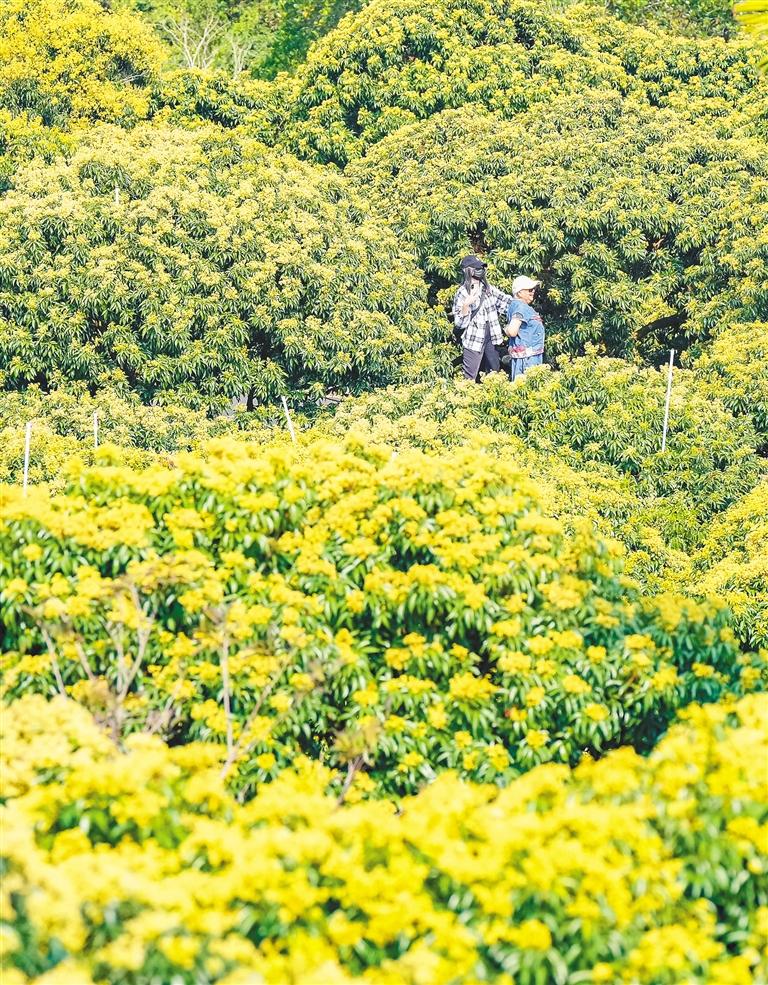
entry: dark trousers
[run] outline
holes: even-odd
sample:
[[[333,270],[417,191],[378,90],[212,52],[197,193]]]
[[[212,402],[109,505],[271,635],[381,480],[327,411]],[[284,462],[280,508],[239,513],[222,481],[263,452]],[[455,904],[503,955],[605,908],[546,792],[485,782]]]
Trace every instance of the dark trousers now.
[[[500,371],[500,361],[498,353],[490,337],[490,330],[486,326],[483,351],[477,352],[464,348],[462,364],[464,377],[476,381],[484,355],[490,371]]]

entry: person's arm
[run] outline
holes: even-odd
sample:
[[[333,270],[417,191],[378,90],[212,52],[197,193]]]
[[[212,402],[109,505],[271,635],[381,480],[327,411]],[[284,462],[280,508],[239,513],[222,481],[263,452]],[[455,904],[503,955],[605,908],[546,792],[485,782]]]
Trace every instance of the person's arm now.
[[[505,327],[506,334],[511,338],[516,337],[519,333],[520,327],[522,323],[522,318],[518,315],[513,315]]]
[[[497,315],[506,315],[510,306],[516,301],[513,297],[494,287],[490,287],[489,290],[497,311]]]
[[[468,292],[463,286],[456,293],[453,305],[453,309],[454,323],[456,328],[463,329],[467,327],[471,319],[472,310],[476,305],[479,298],[479,291]]]
[[[519,302],[511,298],[505,312],[507,323],[505,327],[505,332],[510,338],[514,338],[518,335],[524,319],[519,309]]]

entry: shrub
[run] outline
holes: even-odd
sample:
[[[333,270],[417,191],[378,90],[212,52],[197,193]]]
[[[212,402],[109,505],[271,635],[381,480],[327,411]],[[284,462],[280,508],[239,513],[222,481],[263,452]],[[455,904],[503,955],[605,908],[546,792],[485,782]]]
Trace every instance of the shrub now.
[[[111,13],[97,0],[4,0],[0,12],[0,108],[40,118],[47,125],[70,126],[99,120],[129,125],[146,116],[148,109],[148,84],[157,78],[163,57],[162,47],[147,26],[137,17],[127,13]]]
[[[157,123],[194,127],[204,123],[212,123],[227,129],[243,126],[249,135],[269,145],[274,143],[284,124],[286,111],[284,86],[267,83],[242,77],[235,79],[223,72],[191,70],[178,70],[164,73],[151,89],[150,117]]]
[[[46,127],[38,120],[26,113],[14,114],[4,109],[0,109],[0,192],[4,192],[11,186],[13,177],[19,167],[28,163],[37,156],[49,162],[66,150],[72,138],[58,129]]]
[[[628,741],[647,749],[679,706],[690,700],[714,700],[728,688],[759,687],[764,668],[756,656],[737,659],[724,611],[673,597],[645,598],[621,572],[619,544],[601,541],[585,526],[569,536],[545,511],[534,482],[510,462],[497,462],[471,446],[442,458],[355,444],[314,443],[299,454],[288,447],[259,450],[227,441],[209,447],[205,459],[178,455],[175,469],[156,465],[145,471],[103,467],[85,472],[58,497],[9,489],[1,494],[0,574],[6,694],[10,699],[30,690],[72,694],[95,711],[118,737],[140,728],[174,735],[176,741],[225,740],[239,790],[277,774],[304,752],[354,776],[364,768],[375,791],[409,792],[449,765],[471,778],[503,780],[542,761],[574,762],[586,747],[597,752]]]
[[[735,503],[709,525],[701,547],[692,558],[692,567],[687,577],[687,591],[695,595],[715,595],[724,600],[732,610],[734,627],[741,640],[749,647],[768,647],[768,482],[764,481],[745,497]]]
[[[437,341],[438,316],[426,306],[426,288],[412,258],[337,176],[273,152],[256,142],[202,127],[192,133],[176,129],[100,130],[65,163],[31,166],[0,202],[0,356],[4,389],[25,389],[31,381],[50,387],[67,380],[135,392],[145,401],[221,407],[244,393],[256,401],[275,399],[280,393],[317,397],[329,387],[356,390],[407,377],[428,377],[445,357]]]
[[[511,119],[530,107],[545,107],[554,97],[582,95],[589,89],[635,95],[650,106],[672,106],[682,115],[709,112],[724,114],[742,97],[749,100],[757,78],[744,46],[716,41],[696,42],[630,27],[589,5],[577,5],[558,13],[522,0],[479,0],[471,8],[460,0],[431,0],[417,4],[410,0],[373,0],[357,15],[351,15],[312,48],[305,64],[298,70],[296,92],[289,111],[293,123],[285,138],[300,154],[342,165],[363,155],[369,146],[404,125],[428,118],[445,109],[484,107]]]
[[[190,450],[217,436],[230,433],[252,441],[272,440],[276,431],[285,434],[284,412],[268,407],[246,413],[242,409],[210,418],[202,411],[174,405],[145,406],[129,393],[125,398],[111,391],[100,391],[93,397],[81,389],[44,392],[34,386],[21,393],[0,391],[0,481],[18,483],[22,481],[26,422],[32,422],[29,480],[32,484],[43,482],[50,488],[60,488],[67,480],[67,470],[87,464],[151,464],[159,454]],[[98,448],[94,451],[93,414],[98,414]],[[306,425],[306,417],[293,414],[296,428]]]
[[[541,307],[547,329],[547,353],[583,352],[586,342],[597,342],[609,355],[640,355],[647,363],[662,362],[665,350],[708,337],[722,324],[768,318],[768,236],[768,154],[763,137],[740,134],[733,119],[688,120],[678,108],[657,109],[618,93],[592,93],[559,98],[508,121],[475,107],[440,112],[383,139],[345,172],[385,210],[396,231],[414,244],[433,287],[450,304],[460,257],[479,250],[491,263],[491,279],[506,290],[521,271],[543,279]]]
[[[502,376],[490,377],[480,387],[444,381],[440,384],[387,389],[341,405],[331,430],[338,435],[351,428],[372,427],[377,437],[394,443],[411,442],[432,448],[468,442],[479,427],[497,432],[496,447],[504,449],[498,433],[510,437],[513,450],[519,441],[544,458],[537,471],[547,468],[547,461],[563,462],[581,474],[608,465],[607,479],[628,475],[633,481],[621,490],[629,503],[638,496],[644,522],[661,530],[672,547],[687,549],[700,538],[703,522],[738,499],[759,481],[763,463],[755,454],[756,434],[747,420],[733,417],[690,372],[675,370],[667,451],[660,452],[667,374],[625,362],[591,356],[564,361],[557,373],[546,367],[530,372],[513,385]]]
[[[695,373],[702,381],[701,389],[722,402],[733,414],[752,418],[764,449],[768,452],[768,323],[753,323],[744,325],[734,324],[725,326],[706,347],[701,349],[692,364]]]
[[[166,747],[156,738],[132,737],[124,754],[116,750],[73,702],[25,697],[4,714],[3,829],[6,983],[98,981],[113,985],[154,981],[243,982],[255,975],[267,981],[472,982],[632,982],[640,985],[685,982],[749,985],[767,975],[768,893],[763,833],[768,795],[764,777],[766,699],[762,696],[690,710],[646,760],[626,748],[571,771],[565,766],[541,766],[505,789],[468,784],[449,774],[395,810],[385,802],[341,806],[323,792],[327,776],[317,765],[301,764],[243,807],[226,792],[217,773],[217,746]]]
[[[299,3],[295,0],[278,0],[277,4],[266,2],[266,7],[277,12],[275,29],[270,39],[269,48],[264,60],[257,68],[262,77],[273,77],[278,72],[295,70],[298,65],[303,62],[312,43],[334,27],[343,15],[362,6],[361,0],[314,0],[310,3]]]
[[[632,23],[646,25],[651,21],[661,24],[671,33],[697,37],[707,37],[718,36],[730,39],[736,33],[737,27],[733,14],[733,5],[727,0],[663,0],[659,3],[649,3],[645,0],[606,0],[606,7],[615,15]]]

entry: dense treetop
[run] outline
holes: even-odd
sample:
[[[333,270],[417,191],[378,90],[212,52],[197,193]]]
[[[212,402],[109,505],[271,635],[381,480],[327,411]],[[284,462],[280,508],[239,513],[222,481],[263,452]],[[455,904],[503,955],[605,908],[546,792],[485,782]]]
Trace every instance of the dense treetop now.
[[[616,92],[600,92],[577,98],[568,95],[509,120],[477,108],[444,111],[385,138],[347,170],[353,181],[386,211],[395,228],[415,245],[428,276],[438,288],[452,283],[459,257],[475,248],[488,253],[495,276],[508,281],[519,270],[535,271],[544,283],[543,311],[549,330],[550,348],[578,350],[589,340],[601,341],[610,352],[623,355],[634,350],[651,362],[662,347],[710,335],[721,319],[750,320],[768,317],[768,146],[747,127],[737,136],[722,119],[693,123],[671,109],[652,108]]]
[[[426,305],[426,288],[410,257],[390,231],[367,216],[363,200],[333,173],[271,151],[249,138],[233,139],[215,130],[135,129],[131,133],[109,128],[96,131],[67,161],[31,165],[0,202],[0,298],[2,379],[6,388],[70,380],[135,389],[146,399],[180,399],[204,405],[251,392],[263,400],[282,391],[306,393],[329,386],[356,388],[430,370],[440,349],[437,315]]]
[[[5,886],[0,974],[9,985],[239,981],[430,982],[750,982],[765,980],[768,892],[758,720],[764,701],[740,696],[768,688],[768,89],[717,0],[375,0],[302,52],[360,0],[112,0],[0,0],[0,697],[7,756],[0,796],[11,836],[0,847]],[[547,363],[518,378],[456,382],[448,310],[462,254],[486,258],[493,282],[508,290],[518,273],[541,277]],[[664,451],[667,348],[678,350]],[[627,24],[649,18],[649,5],[670,31]],[[677,713],[686,720],[651,750]],[[690,38],[710,24],[722,38]]]
[[[148,84],[159,77],[163,54],[161,46],[149,28],[138,18],[129,14],[111,13],[96,0],[33,0],[4,0],[0,10],[0,107],[16,112],[27,112],[49,125],[98,119],[128,124],[147,115],[148,107]]]
[[[242,418],[203,418],[240,398],[265,409],[251,431],[259,435],[281,393],[315,413],[319,397],[395,386],[346,406],[330,429],[338,436],[369,427],[393,447],[413,443],[434,453],[473,436],[493,455],[515,454],[549,491],[569,524],[584,516],[623,539],[630,568],[654,587],[702,545],[707,518],[733,510],[760,478],[766,440],[765,335],[768,318],[768,98],[746,44],[636,27],[610,16],[599,4],[546,7],[519,0],[373,2],[314,45],[304,65],[272,81],[184,63],[125,4],[112,13],[90,0],[9,0],[0,11],[5,37],[0,46],[0,384],[7,396],[0,475],[12,479],[22,466],[24,417],[35,417],[33,479],[62,481],[67,456],[144,463],[156,451],[172,454],[224,431],[252,427]],[[472,395],[449,382],[451,325],[445,316],[460,256],[479,251],[502,288],[520,271],[541,276],[548,359],[555,365],[513,388],[497,380]],[[658,453],[665,383],[656,370],[669,346],[690,351],[676,380],[669,451]],[[698,555],[687,584],[698,586],[734,545],[720,540]],[[102,415],[105,437],[123,450],[83,451],[93,409]],[[589,346],[632,363],[576,358]],[[240,31],[245,22],[223,1],[215,11]],[[752,609],[740,624],[741,639],[758,638]],[[158,26],[167,4],[136,4]],[[345,6],[322,2],[317,7],[329,24]],[[187,15],[208,17],[207,3],[189,0]],[[285,4],[283,25],[305,15]],[[68,400],[81,401],[68,425]]]
[[[411,0],[374,0],[360,14],[346,18],[338,28],[315,45],[297,76],[289,141],[303,153],[342,164],[362,154],[367,146],[407,123],[431,116],[447,107],[482,106],[511,117],[532,105],[547,104],[555,95],[581,93],[586,88],[611,89],[623,95],[637,95],[649,106],[669,106],[684,114],[693,102],[709,101],[722,112],[755,85],[756,75],[742,46],[715,40],[691,41],[624,25],[593,7],[574,6],[559,14],[521,0],[485,0],[469,5],[459,0],[435,0],[415,6]]]
[[[430,0],[428,7],[375,1],[316,44],[295,77],[269,83],[198,70],[162,72],[162,50],[148,28],[129,13],[110,14],[92,0],[37,0],[3,6],[5,37],[0,53],[0,188],[5,187],[0,255],[1,382],[5,389],[75,380],[134,388],[142,397],[208,403],[244,392],[265,400],[284,388],[297,392],[392,382],[397,370],[410,377],[446,365],[437,339],[451,337],[440,306],[451,292],[458,257],[472,249],[490,257],[492,273],[504,281],[523,268],[542,277],[551,357],[597,341],[611,354],[657,362],[663,349],[716,335],[723,321],[753,323],[768,318],[768,169],[765,93],[742,44],[684,39],[623,24],[594,6],[551,11],[520,0],[485,0],[469,9],[457,0]],[[85,125],[101,120],[135,128],[85,132]],[[327,162],[350,163],[345,180]]]
[[[760,444],[764,454],[768,449],[768,322],[732,324],[726,323],[710,344],[698,347],[698,357],[694,358],[693,365],[707,392],[720,400],[736,414],[751,416],[760,437]]]

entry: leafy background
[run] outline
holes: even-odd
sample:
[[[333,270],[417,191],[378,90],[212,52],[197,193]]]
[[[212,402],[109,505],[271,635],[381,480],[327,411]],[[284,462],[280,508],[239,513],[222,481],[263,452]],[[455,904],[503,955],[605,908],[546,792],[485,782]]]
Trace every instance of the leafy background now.
[[[353,2],[4,0],[0,4],[0,641],[3,669],[0,960],[7,985],[293,982],[720,983],[747,985],[768,979],[768,794],[764,769],[768,634],[768,87],[760,71],[760,3],[744,0],[737,11],[752,39],[719,2],[535,3],[523,0]],[[449,310],[461,255],[478,251],[502,288],[521,271],[541,277],[548,363],[517,381],[460,382]],[[669,347],[677,352],[667,449],[660,451]],[[22,490],[26,427],[31,421],[29,488]],[[298,441],[288,438],[281,397],[290,404]]]

